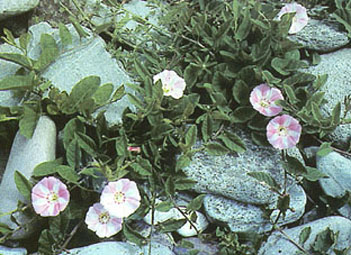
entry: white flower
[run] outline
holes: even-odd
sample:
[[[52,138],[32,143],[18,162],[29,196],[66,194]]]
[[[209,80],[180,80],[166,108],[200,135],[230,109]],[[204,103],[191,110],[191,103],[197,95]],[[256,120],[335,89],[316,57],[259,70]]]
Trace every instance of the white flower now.
[[[184,79],[177,75],[177,73],[173,71],[165,70],[164,71],[154,76],[153,75],[153,80],[154,84],[159,80],[161,80],[162,84],[162,88],[165,96],[171,96],[176,99],[178,99],[182,97],[186,86]]]
[[[308,22],[308,18],[306,8],[299,4],[295,3],[291,3],[287,4],[282,8],[278,14],[277,20],[280,20],[282,16],[286,13],[296,13],[294,17],[293,18],[291,26],[288,33],[291,34],[295,34],[300,31],[306,26]]]

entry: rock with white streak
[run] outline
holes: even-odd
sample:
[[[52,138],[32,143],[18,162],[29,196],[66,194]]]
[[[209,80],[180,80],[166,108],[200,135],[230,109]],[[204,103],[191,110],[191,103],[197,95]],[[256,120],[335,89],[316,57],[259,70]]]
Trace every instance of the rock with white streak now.
[[[24,248],[9,248],[4,246],[0,246],[0,254],[3,255],[25,255],[27,254],[27,250]]]
[[[53,160],[55,159],[56,141],[56,127],[53,121],[43,115],[39,120],[33,135],[31,139],[27,139],[18,132],[14,140],[4,174],[0,186],[0,195],[1,213],[11,212],[17,208],[18,201],[26,202],[24,198],[17,189],[14,179],[15,171],[18,171],[28,179],[30,178],[35,167],[37,165],[43,162]],[[7,224],[10,228],[14,229],[19,226],[10,220],[10,215],[0,217],[0,223]],[[13,234],[12,238],[17,239],[26,237],[30,233],[22,229]],[[24,216],[21,213],[16,220],[22,224],[28,223],[29,219]]]

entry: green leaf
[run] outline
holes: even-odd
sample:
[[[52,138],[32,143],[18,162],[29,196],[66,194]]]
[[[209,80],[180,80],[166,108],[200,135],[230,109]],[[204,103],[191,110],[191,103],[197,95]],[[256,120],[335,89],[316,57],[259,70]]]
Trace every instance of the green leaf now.
[[[137,156],[137,162],[132,164],[131,166],[134,170],[137,173],[143,176],[152,176],[152,166],[149,161],[139,156]]]
[[[332,114],[332,121],[333,125],[339,125],[340,123],[341,107],[341,106],[340,102],[338,102],[333,109]]]
[[[299,239],[299,244],[302,245],[305,243],[310,236],[311,232],[311,227],[306,227],[300,232]]]
[[[230,132],[226,131],[217,137],[224,143],[226,147],[230,149],[230,150],[238,153],[242,153],[246,151],[246,147],[242,140],[236,135]]]
[[[171,209],[175,207],[174,206],[172,202],[170,201],[164,201],[159,203],[155,206],[155,210],[162,212],[167,212]]]
[[[296,96],[294,91],[291,86],[285,85],[284,86],[284,90],[287,95],[289,100],[291,104],[295,104],[299,101],[298,100]]]
[[[333,149],[331,147],[331,142],[323,142],[320,146],[318,152],[317,151],[317,156],[322,157],[327,155],[332,152],[333,152]]]
[[[67,149],[69,145],[75,138],[75,133],[80,133],[78,132],[85,133],[85,129],[84,125],[79,119],[75,118],[73,118],[67,122],[63,130],[63,144],[65,149]]]
[[[180,228],[187,222],[186,219],[170,219],[166,221],[165,221],[160,224],[161,229],[160,232],[163,233],[172,232],[178,230]]]
[[[201,124],[201,129],[202,137],[205,142],[207,142],[212,135],[213,131],[213,120],[210,114],[206,113],[204,118]]]
[[[326,83],[328,78],[328,74],[324,74],[322,75],[318,75],[316,79],[315,80],[312,85],[314,89],[318,90]]]
[[[264,172],[255,171],[257,172],[249,172],[248,175],[256,179],[260,182],[263,182],[270,186],[272,188],[278,190],[280,190],[280,187],[273,177],[269,174]]]
[[[287,155],[286,158],[287,162],[283,162],[283,166],[290,174],[295,175],[302,175],[307,173],[307,171],[305,167],[297,158]]]
[[[75,139],[77,140],[80,147],[82,149],[90,155],[90,156],[95,157],[96,157],[97,153],[96,154],[97,147],[94,140],[85,134],[81,132],[78,132],[74,134]]]
[[[20,65],[26,68],[31,69],[32,69],[31,66],[32,66],[30,61],[29,61],[27,57],[21,54],[15,53],[0,53],[0,59],[1,59],[15,63]]]
[[[284,214],[282,215],[285,215],[287,210],[289,209],[290,203],[290,195],[288,194],[283,194],[278,197],[277,208],[278,209]]]
[[[306,166],[307,174],[302,175],[308,180],[313,182],[318,180],[322,178],[328,178],[330,177],[316,168],[312,167],[310,167]]]
[[[39,57],[38,61],[35,63],[34,68],[39,71],[42,71],[48,67],[59,55],[59,50],[55,40],[51,35],[43,33],[45,34],[41,34],[40,44],[41,50],[41,54]]]
[[[114,102],[120,100],[125,94],[125,89],[124,85],[122,85],[116,89],[112,97],[112,102]]]
[[[69,96],[69,105],[65,107],[69,107],[73,109],[77,109],[80,104],[81,104],[88,99],[90,99],[95,93],[98,89],[100,84],[100,77],[96,76],[89,76],[84,78],[74,85],[71,92]]]
[[[6,37],[2,37],[8,44],[12,45],[16,45],[15,39],[11,31],[5,28],[4,27],[3,31]]]
[[[177,190],[189,190],[193,188],[196,183],[197,182],[190,179],[183,177],[177,177],[175,178],[174,179],[174,189]]]
[[[97,105],[99,105],[99,106],[107,103],[107,102],[110,98],[114,88],[112,83],[108,83],[99,87],[95,93],[94,93],[92,97]]]
[[[196,143],[197,135],[197,129],[196,125],[192,125],[187,131],[185,135],[185,142],[187,147],[190,148]]]
[[[280,82],[281,80],[281,79],[274,77],[272,73],[266,70],[262,71],[262,73],[263,81],[267,82],[269,84],[276,84]]]
[[[7,76],[0,81],[0,92],[1,90],[20,89],[25,90],[30,89],[33,85],[33,76],[31,75],[23,75],[25,76],[19,75],[10,75],[12,76]]]
[[[147,244],[147,240],[141,235],[130,227],[125,223],[123,225],[123,233],[125,238],[129,241],[139,246],[142,246]]]
[[[4,223],[0,223],[0,233],[3,235],[10,234],[12,231],[12,229],[5,224]]]
[[[205,145],[205,148],[208,153],[212,155],[218,156],[227,154],[230,151],[227,148],[222,145],[218,143],[209,143]]]
[[[242,105],[244,105],[248,103],[249,93],[250,93],[249,88],[246,83],[242,80],[236,80],[236,81],[233,87],[233,96],[236,102]]]
[[[140,99],[138,99],[135,95],[128,93],[127,95],[130,102],[135,105],[138,109],[142,110],[146,109],[145,108],[143,104]]]
[[[196,211],[200,209],[202,205],[204,197],[206,196],[206,194],[202,194],[200,195],[199,195],[191,201],[190,202],[187,206],[187,210],[192,211]]]
[[[77,140],[75,139],[73,139],[69,144],[66,149],[66,157],[67,161],[70,166],[75,168],[78,166],[81,159],[81,152],[79,144]]]
[[[63,46],[67,46],[71,44],[72,42],[72,36],[70,32],[66,26],[64,25],[65,24],[59,23],[59,34],[61,41],[61,42]]]
[[[177,159],[176,166],[176,172],[177,172],[182,169],[190,165],[191,161],[191,160],[188,156],[183,154],[184,155],[182,155]]]
[[[65,165],[61,165],[56,167],[57,171],[58,174],[64,179],[69,182],[77,184],[79,179],[79,175],[77,174],[73,168]]]
[[[41,115],[29,107],[25,105],[24,107],[24,111],[23,116],[19,122],[19,126],[20,134],[29,139],[31,138],[33,134],[37,124],[37,122],[40,116]]]
[[[316,252],[324,253],[328,251],[330,247],[334,244],[336,237],[335,239],[335,235],[333,232],[330,228],[326,228],[326,229],[318,234],[317,235],[314,242],[311,247]]]
[[[15,183],[18,190],[23,196],[26,200],[30,201],[31,197],[31,192],[33,185],[28,181],[24,175],[18,171],[16,169],[14,176]]]
[[[135,58],[134,63],[134,67],[138,75],[144,80],[146,80],[148,76],[149,77],[151,76],[147,68],[137,60]]]
[[[251,16],[249,8],[246,8],[244,9],[243,18],[238,28],[235,32],[234,36],[236,40],[241,41],[243,40],[249,35],[251,27]]]
[[[70,19],[77,33],[79,34],[80,38],[84,38],[89,36],[89,33],[86,32],[75,18],[71,17],[70,18]]]
[[[251,107],[238,107],[233,111],[232,120],[235,123],[242,123],[246,122],[251,119],[256,115],[256,111]]]
[[[35,177],[39,177],[44,176],[51,175],[57,172],[57,166],[58,166],[62,163],[61,161],[63,160],[52,160],[54,161],[49,161],[38,164],[34,169],[32,175]]]
[[[166,181],[165,184],[165,191],[167,195],[172,196],[174,194],[175,190],[175,188],[172,176],[169,176]]]
[[[50,233],[48,229],[44,229],[41,233],[38,242],[38,250],[39,254],[54,254],[53,245],[54,247],[55,241],[55,240],[51,233]]]
[[[20,47],[25,50],[27,50],[27,47],[31,38],[31,34],[27,33],[25,33],[21,35],[19,39]]]

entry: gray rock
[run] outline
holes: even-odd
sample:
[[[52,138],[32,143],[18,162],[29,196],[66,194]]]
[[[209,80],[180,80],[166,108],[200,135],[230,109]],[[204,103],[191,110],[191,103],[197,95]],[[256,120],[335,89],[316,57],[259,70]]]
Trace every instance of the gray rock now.
[[[345,204],[345,205],[338,209],[338,211],[340,214],[346,218],[350,219],[351,221],[351,205],[349,204]]]
[[[233,200],[227,199],[221,196],[207,194],[204,199],[204,207],[207,214],[211,219],[218,222],[227,224],[232,232],[253,232],[262,233],[271,230],[272,226],[265,212],[261,207],[249,204],[241,203]],[[297,221],[304,213],[306,201],[306,196],[304,191],[300,185],[292,185],[288,190],[290,197],[290,207],[294,209],[294,212],[288,210],[285,217],[280,216],[278,223],[280,225],[285,225]],[[274,222],[277,216],[279,211],[275,209],[270,216],[271,221]],[[276,208],[276,201],[269,205],[270,209]]]
[[[319,180],[320,185],[326,194],[335,198],[339,198],[345,195],[347,191],[351,192],[351,160],[348,159],[335,152],[332,152],[327,155],[323,157],[317,157],[317,168],[321,171],[329,176],[329,178],[324,178]]]
[[[315,50],[321,52],[329,52],[335,50],[344,46],[350,42],[346,32],[340,30],[339,25],[326,20],[318,20],[310,19],[305,27],[299,32],[297,34],[291,35],[290,34],[288,38],[303,45],[303,47],[311,50]]]
[[[193,237],[189,238],[185,238],[181,240],[187,243],[191,243],[193,247],[191,248],[186,248],[181,246],[181,241],[174,249],[174,253],[177,255],[186,255],[190,254],[191,251],[198,251],[197,255],[210,255],[217,254],[219,251],[218,246],[216,243],[204,241],[196,237]]]
[[[24,248],[9,248],[4,246],[0,246],[0,254],[3,255],[25,255],[27,254],[27,250]]]
[[[133,82],[117,61],[105,50],[106,44],[100,37],[90,37],[81,39],[71,24],[68,27],[73,37],[72,44],[64,48],[60,42],[58,29],[52,29],[48,23],[43,22],[29,28],[29,32],[33,35],[28,47],[29,56],[34,59],[38,59],[41,51],[39,43],[42,32],[50,34],[55,38],[61,53],[58,59],[53,63],[43,72],[42,76],[51,81],[53,85],[61,90],[69,93],[74,85],[83,78],[91,75],[95,75],[101,77],[101,84],[112,83],[115,89],[124,84]],[[124,110],[128,107],[133,111],[135,111],[134,105],[130,103],[126,96],[120,100],[100,109],[96,114],[101,111],[106,110],[105,115],[107,121],[110,126],[121,123],[121,117]],[[126,92],[135,94],[130,88],[126,87]],[[11,73],[15,72],[13,65],[9,63],[11,66]],[[0,96],[0,105],[7,106],[2,104]],[[91,35],[91,31],[85,30]]]
[[[241,202],[253,204],[269,204],[276,196],[267,185],[248,175],[249,172],[258,171],[269,173],[279,184],[283,184],[284,171],[281,162],[280,152],[272,147],[256,146],[247,135],[242,132],[237,133],[246,145],[247,149],[244,153],[235,155],[229,154],[222,156],[213,156],[204,151],[198,152],[192,157],[192,161],[190,165],[183,169],[186,175],[191,179],[197,182],[194,187],[194,190],[200,193],[209,193],[221,195]]]
[[[306,72],[311,73],[315,75],[328,74],[328,80],[324,86],[319,90],[325,92],[325,96],[324,97],[327,101],[327,103],[322,105],[321,109],[324,114],[328,116],[331,114],[334,107],[338,102],[342,102],[341,107],[342,114],[345,108],[343,103],[344,97],[351,94],[351,62],[349,61],[351,58],[351,49],[347,49],[345,48],[332,53],[325,54],[321,55],[321,62],[316,66],[312,66],[307,69],[306,68]],[[341,145],[346,146],[351,134],[351,127],[348,123],[348,125],[339,125],[336,129],[331,135],[333,141],[337,142]],[[345,118],[351,118],[351,114],[349,112]]]
[[[67,255],[71,254],[78,255],[98,255],[96,254],[105,255],[115,255],[117,250],[118,251],[118,255],[141,255],[141,249],[137,246],[133,244],[122,242],[108,241],[110,242],[103,242],[83,247],[71,249],[69,252],[64,252],[59,255]]]
[[[311,233],[309,237],[306,242],[302,245],[304,249],[309,250],[311,249],[311,246],[314,242],[316,238],[317,234],[322,232],[328,228],[335,233],[339,232],[338,233],[338,239],[333,249],[343,250],[350,247],[351,239],[351,221],[345,218],[337,216],[331,216],[314,221],[301,226],[296,227],[289,229],[283,231],[293,240],[298,243],[300,234],[303,229],[307,227],[311,227]],[[288,239],[279,232],[275,231],[268,239],[259,250],[258,255],[269,255],[296,254],[299,250],[295,245],[291,243]],[[326,253],[329,255],[333,255],[335,254],[331,249]]]
[[[24,198],[17,189],[14,180],[14,174],[16,170],[20,172],[28,179],[30,178],[34,169],[37,164],[55,159],[56,129],[54,122],[47,117],[43,116],[38,121],[37,126],[31,139],[28,139],[17,133],[13,143],[7,165],[0,186],[1,198],[0,196],[1,213],[11,212],[17,208],[18,201],[26,202]],[[7,215],[0,218],[0,222],[7,225],[13,229],[19,226],[10,220],[10,215]],[[19,231],[16,231],[12,238],[16,239],[23,238],[30,233],[21,228]],[[21,214],[16,220],[24,225],[30,220]]]
[[[1,0],[0,3],[0,20],[2,20],[8,17],[20,14],[31,10],[36,7],[39,3],[39,0]]]
[[[59,255],[72,255],[70,254],[79,255],[94,255],[98,254],[105,255],[115,255],[118,250],[118,255],[174,255],[170,248],[161,244],[152,241],[151,252],[149,254],[149,245],[146,245],[141,248],[140,249],[137,245],[123,242],[110,241],[108,242],[103,242],[83,247],[71,249],[69,252],[64,252]]]

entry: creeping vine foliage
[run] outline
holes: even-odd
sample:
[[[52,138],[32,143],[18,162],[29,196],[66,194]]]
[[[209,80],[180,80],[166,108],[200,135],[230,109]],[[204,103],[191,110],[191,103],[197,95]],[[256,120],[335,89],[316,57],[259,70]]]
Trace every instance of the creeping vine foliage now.
[[[63,134],[62,149],[57,160],[42,163],[35,168],[31,181],[18,176],[16,184],[21,192],[28,195],[33,184],[46,175],[56,175],[65,181],[73,194],[68,208],[59,216],[49,220],[49,224],[41,232],[39,239],[39,252],[43,254],[54,254],[66,248],[75,234],[90,232],[81,225],[88,207],[96,202],[103,186],[109,181],[114,181],[126,176],[148,187],[142,190],[142,205],[135,214],[125,219],[122,234],[130,241],[142,245],[150,241],[133,230],[132,223],[143,217],[150,210],[166,211],[174,207],[178,208],[175,197],[177,191],[190,190],[195,182],[188,179],[181,170],[190,164],[193,153],[204,150],[213,155],[245,152],[245,145],[234,130],[246,128],[250,132],[252,140],[259,145],[268,145],[265,132],[269,119],[257,113],[249,103],[249,94],[254,87],[262,83],[277,87],[282,91],[286,100],[280,102],[285,112],[298,119],[302,125],[303,135],[324,138],[346,119],[340,112],[340,104],[336,105],[330,117],[322,115],[318,106],[323,103],[323,93],[317,90],[326,82],[327,76],[316,76],[302,71],[309,65],[302,57],[304,52],[298,44],[290,41],[287,37],[293,16],[288,14],[283,16],[281,21],[274,20],[278,10],[279,3],[252,0],[244,1],[176,1],[168,5],[159,7],[163,13],[159,25],[154,25],[144,18],[129,14],[117,22],[98,27],[94,26],[79,7],[77,16],[94,31],[109,38],[108,49],[119,60],[138,83],[125,84],[114,91],[112,84],[102,84],[98,76],[85,77],[75,85],[70,93],[60,91],[40,76],[72,42],[71,32],[63,24],[59,24],[60,47],[51,35],[43,34],[40,40],[41,54],[37,60],[30,58],[26,50],[31,37],[26,34],[15,40],[10,31],[5,30],[4,41],[17,49],[18,53],[0,53],[0,58],[21,65],[17,74],[0,79],[0,90],[13,90],[21,99],[20,106],[0,108],[0,136],[4,127],[18,123],[21,134],[31,138],[40,114],[46,114],[52,117]],[[161,82],[153,83],[152,76],[166,69],[175,71],[185,79],[187,86],[183,97],[177,100],[164,96]],[[117,101],[126,96],[135,107],[136,111],[127,109],[123,114],[123,124],[109,128],[102,110],[94,119],[93,113],[112,102]],[[305,165],[282,152],[285,169],[293,176],[302,176],[312,182],[324,176],[316,169]],[[233,254],[256,252],[240,243],[237,235],[218,228],[216,234],[221,243],[222,254]],[[272,177],[261,172],[253,172],[251,176],[267,184],[279,197],[278,209],[284,214],[289,208],[289,198],[285,187],[281,188]],[[186,220],[171,220],[154,227],[163,232],[171,232],[181,227]],[[199,196],[190,203],[187,210],[191,212],[201,208],[203,197]],[[91,36],[73,19],[75,31],[89,42]],[[107,1],[115,13],[127,12],[122,5]],[[125,26],[129,19],[139,23],[133,35]],[[0,232],[4,235],[3,242],[12,232],[8,228],[0,226]],[[127,151],[128,146],[141,146],[141,153]],[[323,143],[323,151],[330,150],[330,143]],[[157,205],[155,199],[161,197],[167,201]],[[345,14],[340,11],[335,13],[345,20]],[[336,1],[339,10],[343,8],[342,1]],[[79,246],[85,245],[86,240],[80,240]],[[142,33],[149,35],[141,40]],[[315,250],[322,249],[316,243]],[[325,237],[335,237],[327,233]]]

